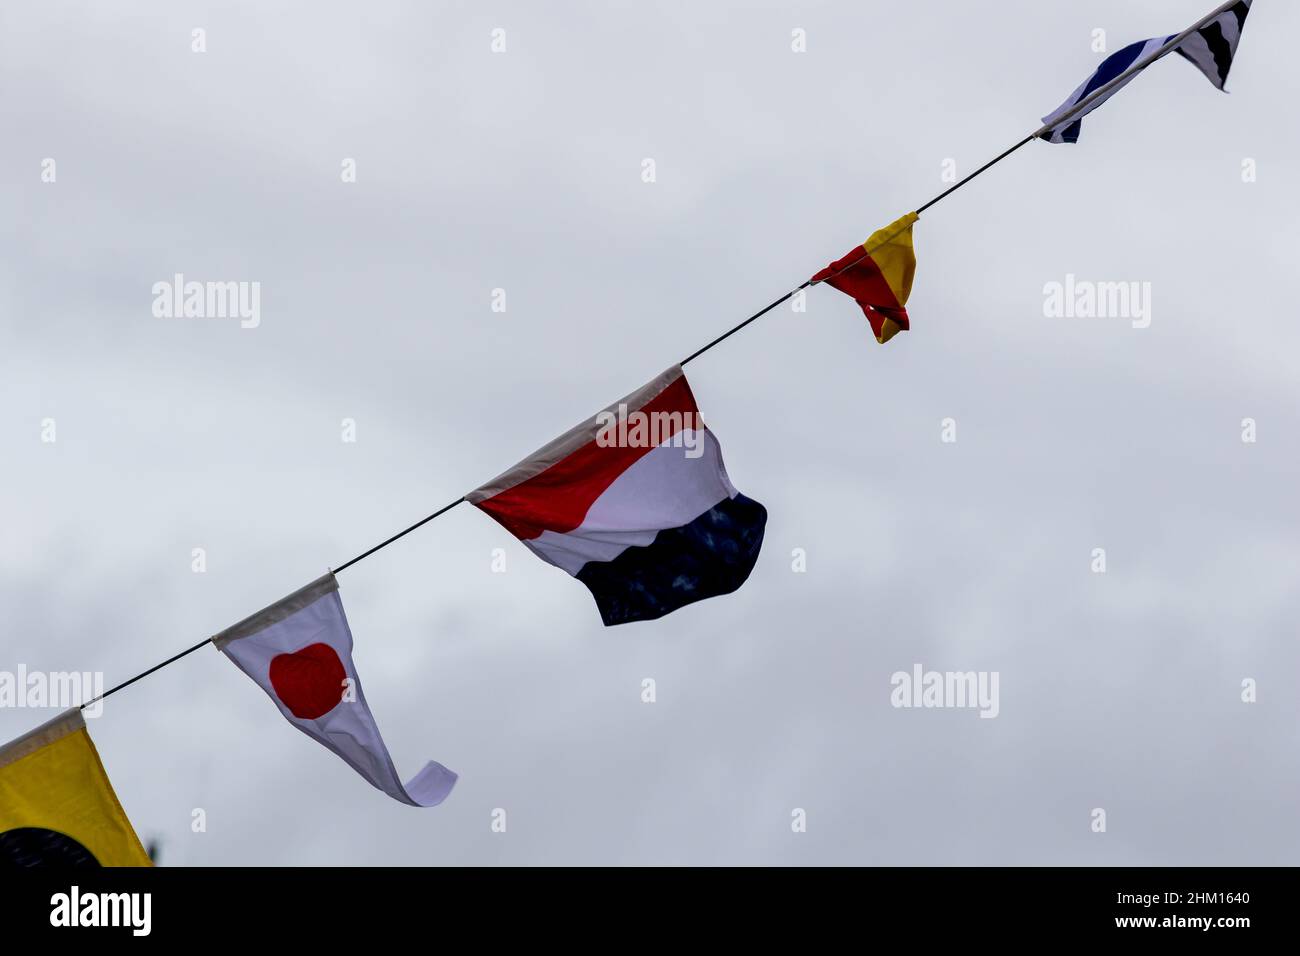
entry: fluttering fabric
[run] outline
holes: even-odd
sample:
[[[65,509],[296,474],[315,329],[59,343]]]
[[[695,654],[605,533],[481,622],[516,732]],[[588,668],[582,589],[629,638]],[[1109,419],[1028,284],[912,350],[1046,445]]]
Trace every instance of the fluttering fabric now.
[[[1080,135],[1082,118],[1100,106],[1140,74],[1140,70],[1091,103],[1081,112],[1062,122],[1056,122],[1085,99],[1158,51],[1179,34],[1136,42],[1107,57],[1093,74],[1054,112],[1043,118],[1043,123],[1052,128],[1041,134],[1041,138],[1053,143],[1076,143]],[[1197,67],[1217,89],[1224,90],[1252,0],[1239,0],[1236,4],[1184,39],[1172,50]]]
[[[655,619],[693,602],[735,591],[746,581],[760,552],[767,514],[762,505],[738,492],[728,479],[717,438],[704,424],[682,368],[674,365],[651,382],[583,422],[466,497],[501,524],[543,560],[566,571],[588,587],[606,626]]]
[[[851,296],[863,310],[878,342],[883,345],[900,332],[911,328],[905,305],[910,295],[916,264],[913,242],[912,228],[918,217],[916,213],[909,213],[896,221],[872,234],[865,243],[810,278],[813,283],[825,283]]]
[[[402,803],[424,807],[440,804],[453,789],[458,775],[432,760],[412,779],[402,784],[366,700],[352,659],[353,639],[333,573],[328,574],[215,636],[212,643],[266,692],[291,724],[339,756],[376,787]]]

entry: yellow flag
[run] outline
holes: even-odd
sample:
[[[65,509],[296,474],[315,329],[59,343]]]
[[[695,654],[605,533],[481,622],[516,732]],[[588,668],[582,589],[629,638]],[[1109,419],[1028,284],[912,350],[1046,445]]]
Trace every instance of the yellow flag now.
[[[88,733],[80,709],[70,710],[0,749],[0,866],[151,866],[148,857],[118,801]]]

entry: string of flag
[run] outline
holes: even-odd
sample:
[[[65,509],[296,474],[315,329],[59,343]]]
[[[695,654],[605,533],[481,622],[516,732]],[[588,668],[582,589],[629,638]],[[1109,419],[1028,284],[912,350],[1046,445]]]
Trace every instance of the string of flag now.
[[[1138,42],[1111,55],[1034,131],[927,202],[876,232],[853,250],[588,420],[584,420],[502,473],[244,620],[178,653],[0,748],[0,859],[132,865],[149,862],[103,771],[80,711],[211,643],[262,688],[290,723],[338,755],[370,783],[397,801],[419,807],[439,805],[453,789],[457,775],[433,760],[402,783],[367,704],[352,657],[353,639],[340,596],[336,575],[466,502],[490,516],[540,558],[586,585],[606,626],[654,620],[693,603],[734,592],[747,581],[762,548],[767,508],[735,489],[725,468],[718,438],[702,419],[683,367],[800,293],[823,282],[856,300],[880,345],[911,328],[907,306],[916,270],[913,229],[921,214],[1034,140],[1076,144],[1084,118],[1155,62],[1174,52],[1195,66],[1217,89],[1224,89],[1252,0],[1229,0],[1180,33]]]

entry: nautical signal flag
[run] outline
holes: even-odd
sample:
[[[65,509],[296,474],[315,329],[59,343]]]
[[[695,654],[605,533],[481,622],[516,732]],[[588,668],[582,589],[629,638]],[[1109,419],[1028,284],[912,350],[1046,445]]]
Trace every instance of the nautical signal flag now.
[[[908,330],[910,326],[905,306],[911,291],[916,265],[913,243],[912,228],[919,216],[912,212],[872,234],[865,243],[813,276],[810,281],[814,284],[825,283],[853,297],[864,312],[879,343],[884,344],[899,332]]]
[[[55,866],[59,867],[150,866],[150,860],[119,803],[87,731],[81,711],[73,708],[0,749],[0,870],[9,867]]]
[[[588,587],[606,626],[655,619],[691,603],[735,591],[747,580],[760,552],[767,515],[763,505],[739,493],[729,481],[717,439],[703,422],[683,369],[675,365],[647,384],[559,437],[503,474],[467,495],[467,500],[491,516],[543,560],[566,571]]]
[[[268,694],[289,722],[339,756],[370,783],[401,803],[425,807],[441,804],[454,786],[458,776],[437,762],[430,762],[412,779],[403,785],[366,702],[352,658],[353,640],[333,573],[328,574],[213,637],[213,643]]]
[[[1052,127],[1040,134],[1041,138],[1053,143],[1076,143],[1079,137],[1082,117],[1096,109],[1139,74],[1134,74],[1089,104],[1085,109],[1062,122],[1056,122],[1082,101],[1165,47],[1179,35],[1175,34],[1133,43],[1106,58],[1092,75],[1054,112],[1043,118],[1044,125]],[[1224,89],[1251,4],[1251,0],[1239,0],[1230,8],[1191,33],[1172,50],[1197,67],[1217,89]]]

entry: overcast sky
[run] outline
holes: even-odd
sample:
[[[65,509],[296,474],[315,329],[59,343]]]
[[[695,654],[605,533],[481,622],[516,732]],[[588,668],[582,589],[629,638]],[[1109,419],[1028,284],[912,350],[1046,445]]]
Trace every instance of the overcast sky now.
[[[90,727],[115,788],[142,839],[161,841],[163,864],[1294,864],[1300,861],[1296,550],[1300,540],[1295,253],[1299,241],[1294,4],[1258,0],[1224,96],[1176,57],[1157,65],[1085,122],[1079,146],[1033,143],[921,218],[911,331],[879,347],[853,302],[828,287],[811,291],[804,314],[784,306],[687,368],[736,487],[770,511],[763,554],[744,588],[653,622],[605,629],[587,591],[467,505],[339,575],[365,691],[402,776],[434,758],[461,774],[455,793],[436,810],[399,806],[286,723],[261,689],[207,648],[114,696]],[[942,189],[946,159],[963,175],[1026,134],[1098,65],[1092,31],[1105,29],[1108,50],[1190,25],[1214,0],[623,3],[143,3],[124,8],[27,0],[0,11],[0,186],[6,211],[0,289],[1,669],[102,671],[112,685],[279,598],[473,487],[664,369]],[[998,673],[1001,712],[891,707],[891,677],[913,668]],[[154,316],[152,285],[173,277],[261,283],[260,322]],[[1150,320],[1045,317],[1044,286],[1076,279],[1151,283]],[[4,709],[0,739],[17,736],[55,712]]]

